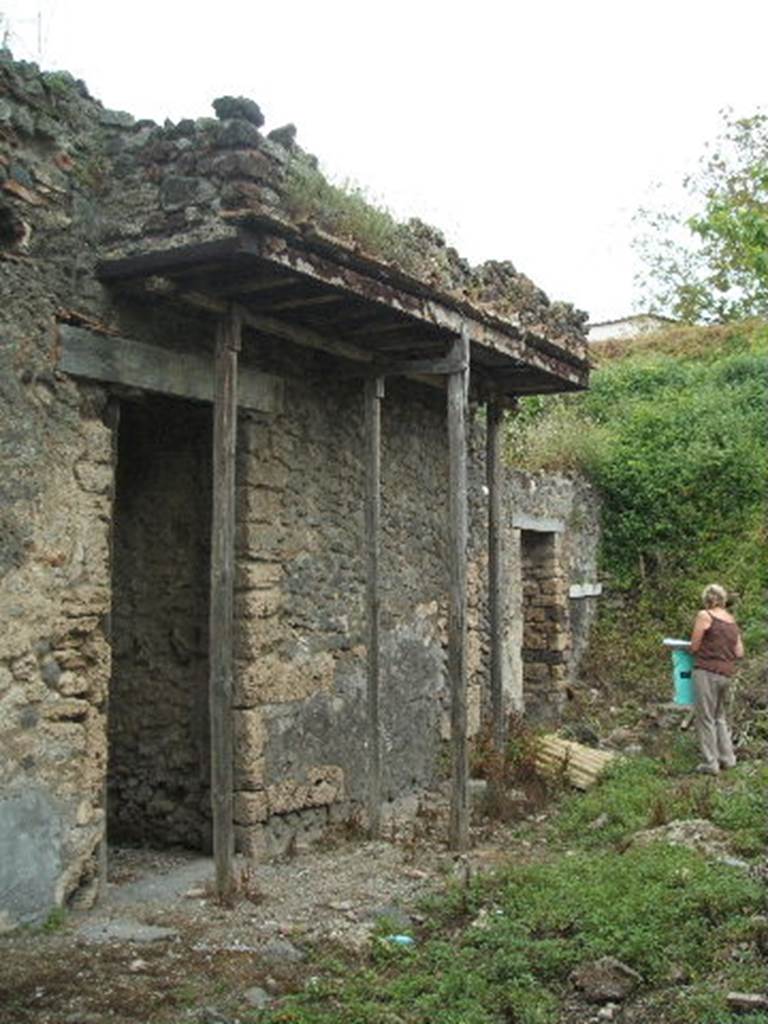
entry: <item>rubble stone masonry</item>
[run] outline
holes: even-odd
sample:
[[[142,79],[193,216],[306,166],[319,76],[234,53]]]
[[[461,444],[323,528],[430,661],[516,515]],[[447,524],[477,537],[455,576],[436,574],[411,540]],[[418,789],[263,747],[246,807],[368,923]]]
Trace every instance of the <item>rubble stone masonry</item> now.
[[[221,211],[250,204],[279,211],[286,168],[297,152],[291,131],[263,135],[255,104],[219,103],[218,117],[158,126],[103,107],[66,73],[44,73],[0,55],[0,811],[0,929],[42,919],[52,906],[93,899],[107,815],[114,840],[207,847],[209,839],[206,679],[210,503],[209,408],[113,390],[74,379],[58,370],[58,323],[65,322],[165,347],[212,351],[213,322],[154,302],[113,297],[93,275],[97,259],[228,236],[232,231]],[[239,849],[267,855],[316,836],[362,804],[366,782],[362,394],[360,381],[317,381],[315,355],[286,343],[244,345],[242,361],[285,379],[283,412],[240,416],[237,477],[235,812]],[[410,382],[389,382],[383,410],[382,606],[384,797],[392,801],[438,780],[448,711],[445,674],[447,453],[444,395]],[[510,708],[523,699],[520,534],[510,517],[513,507],[540,514],[542,503],[565,521],[560,561],[545,578],[529,572],[530,606],[566,630],[562,586],[593,572],[596,525],[593,496],[579,482],[534,480],[512,473],[508,486],[506,667]],[[510,265],[491,264],[472,272],[433,231],[412,227],[428,276],[442,266],[445,287],[507,309],[514,297],[525,321],[582,337],[579,314],[551,303]],[[469,600],[471,725],[476,731],[482,720],[488,659],[482,417],[473,426]],[[548,681],[527,678],[538,694],[569,672],[566,643]],[[526,614],[527,650],[551,643],[535,624],[539,614]]]

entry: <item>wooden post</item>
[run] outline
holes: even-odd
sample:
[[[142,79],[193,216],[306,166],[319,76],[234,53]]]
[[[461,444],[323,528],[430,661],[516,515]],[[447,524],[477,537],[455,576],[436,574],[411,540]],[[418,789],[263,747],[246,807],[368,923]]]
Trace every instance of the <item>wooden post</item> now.
[[[233,672],[233,618],[235,506],[235,466],[237,419],[237,367],[241,336],[241,323],[232,313],[219,324],[217,330],[214,375],[212,542],[211,551],[210,624],[210,664],[211,790],[216,891],[220,901],[232,897],[234,887],[233,862],[234,842],[233,819],[233,732],[232,709]]]
[[[467,535],[468,529],[466,427],[469,369],[469,345],[466,328],[462,326],[462,334],[452,347],[452,354],[459,356],[462,369],[449,375],[448,382],[449,498],[448,556],[450,575],[448,638],[448,666],[451,695],[452,784],[449,844],[452,849],[463,851],[468,847],[469,837],[467,723],[467,628],[466,615]]]
[[[493,746],[494,759],[496,763],[492,781],[492,788],[497,789],[502,779],[496,777],[502,770],[506,737],[506,727],[502,680],[502,561],[501,538],[501,444],[503,413],[498,401],[490,400],[487,405],[486,454],[486,479],[488,491],[488,591],[490,646],[490,696]]]
[[[376,377],[365,381],[365,440],[366,460],[365,535],[367,557],[367,582],[366,605],[367,629],[367,698],[369,779],[368,784],[368,822],[371,838],[380,834],[381,814],[381,748],[380,725],[380,637],[379,551],[381,439],[381,401],[384,396],[384,378]]]

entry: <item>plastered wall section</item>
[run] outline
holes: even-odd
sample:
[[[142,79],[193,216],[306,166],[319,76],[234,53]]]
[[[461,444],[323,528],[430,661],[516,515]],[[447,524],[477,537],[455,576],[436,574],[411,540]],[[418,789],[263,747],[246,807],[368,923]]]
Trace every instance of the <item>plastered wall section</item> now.
[[[14,923],[35,921],[79,887],[84,899],[94,892],[97,850],[103,827],[102,790],[106,760],[105,715],[110,666],[108,635],[110,603],[110,527],[112,496],[112,433],[104,397],[96,390],[56,380],[45,366],[51,334],[45,313],[51,297],[42,297],[33,315],[4,323],[0,353],[4,413],[0,429],[4,457],[0,549],[0,870],[0,930]]]

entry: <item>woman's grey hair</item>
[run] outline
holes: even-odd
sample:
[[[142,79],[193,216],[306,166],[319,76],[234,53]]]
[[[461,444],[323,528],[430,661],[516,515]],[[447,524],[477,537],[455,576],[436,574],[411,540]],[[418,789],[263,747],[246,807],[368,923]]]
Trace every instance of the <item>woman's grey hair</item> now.
[[[705,607],[725,607],[728,595],[725,588],[715,583],[706,586],[703,591],[702,598]]]

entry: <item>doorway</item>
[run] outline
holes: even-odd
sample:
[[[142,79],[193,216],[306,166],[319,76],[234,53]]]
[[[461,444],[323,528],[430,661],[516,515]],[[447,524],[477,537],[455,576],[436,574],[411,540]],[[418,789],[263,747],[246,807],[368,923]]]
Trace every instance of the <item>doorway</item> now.
[[[116,473],[112,583],[112,673],[109,704],[108,827],[111,842],[157,848],[173,846],[206,851],[210,849],[210,762],[208,697],[208,625],[211,517],[211,445],[212,415],[210,407],[163,397],[121,402]]]

